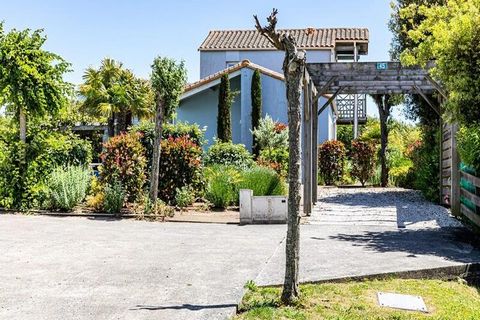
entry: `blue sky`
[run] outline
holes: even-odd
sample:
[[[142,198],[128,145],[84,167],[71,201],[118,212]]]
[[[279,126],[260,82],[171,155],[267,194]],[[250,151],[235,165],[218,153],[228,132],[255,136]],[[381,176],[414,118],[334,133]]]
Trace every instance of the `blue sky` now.
[[[167,56],[185,60],[188,70],[189,82],[199,79],[199,54],[196,50],[211,29],[252,29],[254,25],[252,15],[257,14],[262,20],[270,13],[273,6],[279,9],[279,28],[324,27],[367,27],[370,31],[369,55],[363,61],[387,60],[391,37],[387,24],[390,13],[390,0],[339,0],[331,1],[319,0],[313,1],[255,0],[230,1],[210,0],[179,0],[175,1],[131,0],[92,0],[74,1],[46,0],[38,1],[14,0],[1,3],[0,20],[4,20],[6,29],[43,28],[48,38],[46,45],[47,49],[59,54],[72,64],[73,72],[67,75],[66,80],[79,85],[85,68],[98,65],[104,57],[110,57],[121,61],[139,76],[148,78],[151,63],[156,55]]]

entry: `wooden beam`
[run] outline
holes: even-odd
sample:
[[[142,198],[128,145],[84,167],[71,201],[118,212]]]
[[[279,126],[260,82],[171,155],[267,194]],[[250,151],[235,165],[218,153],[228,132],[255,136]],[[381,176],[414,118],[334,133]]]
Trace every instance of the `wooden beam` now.
[[[439,110],[434,104],[422,90],[417,86],[413,86],[413,88],[427,103],[436,113],[439,117],[440,116],[440,112]]]
[[[445,91],[440,84],[437,83],[430,75],[426,75],[426,77],[425,77],[436,89],[441,95],[444,99],[448,99],[447,93]]]
[[[460,204],[461,206],[460,195],[460,159],[458,153],[457,147],[456,134],[458,130],[458,124],[452,124],[452,134],[451,159],[452,163],[451,168],[451,211],[453,215],[457,216],[461,215],[461,211]]]
[[[333,76],[319,89],[317,89],[317,93],[314,98],[313,100],[316,101],[324,94],[328,91],[328,87],[335,81],[336,77],[337,76]]]
[[[318,200],[318,106],[318,100],[313,102],[313,114],[317,116],[313,116],[313,127],[312,132],[313,136],[312,151],[312,164],[313,168],[312,185],[313,190],[312,195],[312,200],[315,205]]]
[[[336,97],[343,89],[344,88],[338,88],[336,92],[326,101],[319,110],[317,114],[320,115],[328,106],[329,105],[334,101]]]

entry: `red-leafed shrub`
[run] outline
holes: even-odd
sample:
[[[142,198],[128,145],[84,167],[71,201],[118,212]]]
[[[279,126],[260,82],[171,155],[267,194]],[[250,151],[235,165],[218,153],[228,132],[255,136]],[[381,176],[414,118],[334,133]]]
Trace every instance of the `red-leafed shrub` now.
[[[145,151],[139,139],[139,134],[132,133],[112,137],[104,146],[104,150],[101,155],[102,165],[100,169],[102,182],[111,186],[120,183],[124,191],[128,201],[135,201],[141,192],[146,180],[146,164]]]
[[[201,193],[204,189],[204,182],[202,174],[202,162],[201,158],[202,152],[201,148],[187,136],[183,136],[175,138],[171,137],[162,141],[161,146],[161,153],[159,179],[159,197],[163,200],[170,203],[174,201],[177,188],[190,187],[198,193]]]
[[[324,181],[326,185],[331,185],[339,181],[342,177],[346,154],[346,150],[344,144],[339,141],[326,141],[318,147],[318,160],[319,172]]]
[[[372,177],[374,173],[375,163],[375,155],[376,151],[375,146],[371,143],[363,141],[353,140],[351,146],[351,152],[350,154],[352,163],[351,176],[358,179],[361,183],[363,187],[366,182]]]

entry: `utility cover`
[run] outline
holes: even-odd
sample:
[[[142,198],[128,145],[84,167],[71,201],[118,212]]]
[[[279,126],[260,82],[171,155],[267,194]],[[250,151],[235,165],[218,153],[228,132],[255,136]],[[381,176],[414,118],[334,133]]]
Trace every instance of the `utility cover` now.
[[[422,297],[418,296],[400,294],[379,292],[377,293],[378,301],[379,305],[383,307],[388,307],[398,309],[408,310],[415,311],[428,312],[426,306]]]

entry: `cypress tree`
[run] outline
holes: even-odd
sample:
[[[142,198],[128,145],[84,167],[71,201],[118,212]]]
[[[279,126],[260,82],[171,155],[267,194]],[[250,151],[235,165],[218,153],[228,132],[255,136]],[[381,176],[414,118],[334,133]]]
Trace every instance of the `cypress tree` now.
[[[252,131],[258,128],[260,121],[262,117],[262,99],[261,76],[259,70],[255,70],[252,78],[251,89],[251,96],[252,112],[251,116],[252,126]],[[253,136],[253,153],[256,158],[260,154],[260,150],[256,140],[255,136]]]
[[[218,107],[217,126],[217,137],[220,141],[225,142],[232,142],[231,117],[231,107],[234,101],[235,92],[231,92],[230,87],[229,79],[227,74],[225,74],[221,77],[221,81],[219,89]]]

